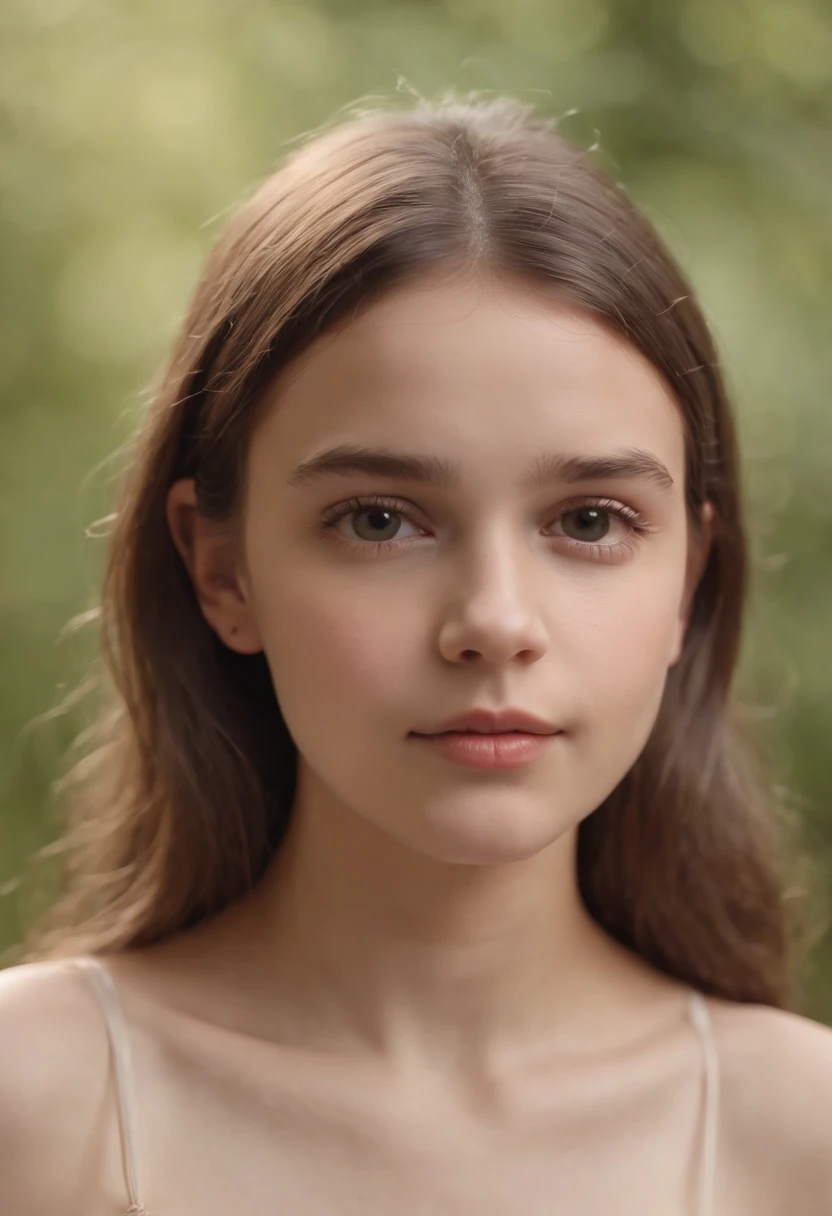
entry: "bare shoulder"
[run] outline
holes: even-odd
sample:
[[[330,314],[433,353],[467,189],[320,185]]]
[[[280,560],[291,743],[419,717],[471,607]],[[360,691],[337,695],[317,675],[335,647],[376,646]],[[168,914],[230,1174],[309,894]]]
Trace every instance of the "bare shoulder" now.
[[[87,979],[70,960],[22,964],[0,971],[0,1174],[3,1178],[3,1196],[13,1210],[37,1216],[41,1212],[65,1210],[70,1191],[83,1184],[78,1167],[91,1168],[95,1151],[95,1133],[107,1095],[109,1059],[107,1037]]]
[[[11,1100],[21,1112],[43,1098],[58,1099],[62,1088],[73,1091],[76,1081],[82,1080],[81,1090],[89,1090],[90,1069],[107,1072],[107,1042],[102,1030],[102,1019],[86,978],[70,959],[17,965],[0,972],[0,1091],[5,1105]]]
[[[708,998],[721,1072],[720,1102],[721,1118],[720,1143],[729,1159],[752,1172],[755,1187],[773,1203],[777,1195],[789,1200],[789,1211],[811,1215],[827,1211],[832,1186],[832,1029],[801,1015],[758,1005],[748,1005]]]

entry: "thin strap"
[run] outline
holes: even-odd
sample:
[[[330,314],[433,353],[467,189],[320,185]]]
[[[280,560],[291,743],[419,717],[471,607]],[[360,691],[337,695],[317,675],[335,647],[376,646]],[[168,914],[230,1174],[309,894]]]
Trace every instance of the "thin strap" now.
[[[89,978],[102,1010],[107,1027],[116,1084],[116,1092],[124,1174],[129,1203],[124,1216],[149,1216],[139,1197],[137,1161],[133,1115],[133,1096],[131,1078],[130,1051],[126,1024],[120,1000],[110,972],[101,959],[91,954],[74,960]]]
[[[697,989],[690,989],[690,1012],[691,1020],[701,1040],[703,1051],[705,1086],[705,1107],[699,1216],[715,1216],[715,1176],[718,1118],[719,1082],[719,1065],[710,1013],[703,995]]]

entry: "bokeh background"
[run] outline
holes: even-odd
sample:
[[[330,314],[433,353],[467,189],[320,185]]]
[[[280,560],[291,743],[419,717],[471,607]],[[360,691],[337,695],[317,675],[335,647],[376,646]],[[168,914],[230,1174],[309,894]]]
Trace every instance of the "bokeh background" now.
[[[4,0],[0,24],[0,648],[0,882],[8,883],[58,830],[59,801],[52,788],[66,748],[85,722],[83,704],[59,716],[48,713],[79,682],[95,650],[94,630],[68,631],[67,622],[94,605],[104,546],[94,522],[111,510],[115,466],[107,459],[133,428],[197,278],[202,258],[229,213],[277,163],[295,138],[353,104],[435,96],[445,89],[508,93],[560,118],[562,129],[603,161],[653,219],[697,287],[717,339],[738,411],[756,571],[739,687],[756,703],[779,783],[799,810],[808,851],[818,859],[822,882],[832,890],[832,494],[832,342],[832,6],[824,0],[305,0]],[[806,1013],[832,1025],[832,935],[827,934],[811,956]],[[0,950],[19,941],[24,914],[15,894],[0,899]]]

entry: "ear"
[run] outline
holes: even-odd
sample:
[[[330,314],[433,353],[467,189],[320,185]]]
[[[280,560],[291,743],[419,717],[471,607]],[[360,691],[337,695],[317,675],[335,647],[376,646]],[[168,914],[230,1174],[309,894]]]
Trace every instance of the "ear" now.
[[[238,653],[253,654],[263,649],[252,607],[250,593],[243,570],[237,543],[229,522],[212,520],[197,510],[194,479],[181,479],[170,488],[166,503],[166,516],[172,539],[189,573],[199,605],[207,622],[227,646]]]
[[[701,528],[698,534],[689,528],[688,551],[682,599],[674,633],[674,641],[672,655],[668,666],[673,666],[681,656],[689,623],[694,595],[703,573],[711,550],[714,528],[715,510],[711,501],[706,501],[702,507]]]

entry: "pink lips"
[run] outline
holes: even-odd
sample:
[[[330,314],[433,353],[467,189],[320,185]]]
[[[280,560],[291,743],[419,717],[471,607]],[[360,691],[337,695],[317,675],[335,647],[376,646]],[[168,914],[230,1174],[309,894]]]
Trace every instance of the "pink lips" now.
[[[461,731],[452,731],[430,735],[415,735],[411,736],[428,745],[449,760],[471,767],[482,769],[508,769],[525,765],[541,755],[552,743],[553,738],[560,732],[545,734],[534,734],[526,732],[508,732],[487,734]]]
[[[539,735],[550,735],[558,732],[559,728],[553,724],[524,710],[510,707],[499,710],[493,710],[485,708],[473,708],[441,724],[427,727],[418,734],[435,735],[447,732],[472,732],[494,735],[512,732]]]

